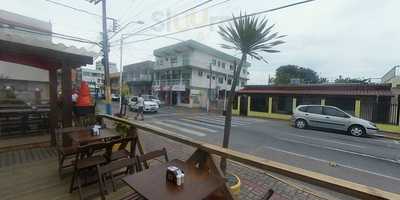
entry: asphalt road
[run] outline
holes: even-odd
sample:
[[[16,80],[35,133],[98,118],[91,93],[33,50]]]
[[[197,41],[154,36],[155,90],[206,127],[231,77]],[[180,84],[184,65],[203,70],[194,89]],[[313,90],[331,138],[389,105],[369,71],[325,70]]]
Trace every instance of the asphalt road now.
[[[343,179],[393,192],[400,193],[400,142],[379,138],[356,138],[340,132],[334,132],[322,130],[302,130],[291,127],[286,121],[282,121],[241,117],[233,117],[232,129],[230,143],[230,148],[272,160]],[[162,108],[157,114],[146,114],[144,123],[148,123],[158,127],[170,130],[188,137],[216,144],[222,144],[224,116],[204,113],[194,113],[188,110],[173,108]],[[128,113],[132,120],[133,113]]]

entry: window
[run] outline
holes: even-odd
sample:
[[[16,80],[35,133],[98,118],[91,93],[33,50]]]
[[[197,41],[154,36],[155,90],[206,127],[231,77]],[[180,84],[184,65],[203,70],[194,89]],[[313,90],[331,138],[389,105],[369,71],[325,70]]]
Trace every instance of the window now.
[[[243,80],[241,83],[241,86],[244,86],[245,84],[245,82]]]
[[[215,80],[215,76],[212,76],[212,79]]]
[[[339,117],[348,117],[348,115],[347,115],[343,112],[334,108],[330,107],[324,107],[323,112],[325,115]]]
[[[169,60],[168,57],[165,57],[165,60],[168,61]]]
[[[210,75],[208,73],[207,75],[207,79],[210,79]]]
[[[163,65],[163,60],[161,59],[159,59],[158,62],[159,65]]]
[[[306,112],[307,111],[307,107],[303,106],[305,107],[300,107],[299,110],[303,112]]]
[[[228,79],[227,83],[229,84],[227,85],[231,85],[232,83],[232,79]]]
[[[234,71],[234,69],[233,65],[230,64],[229,66],[230,70]]]
[[[177,62],[177,57],[171,57],[170,61],[172,65],[173,64],[176,64]]]
[[[246,73],[246,69],[244,69],[242,70],[245,75]]]
[[[318,114],[322,114],[322,107],[320,106],[311,106],[307,107],[307,112],[309,113]]]
[[[218,83],[222,84],[224,82],[224,78],[223,77],[219,77],[218,79]]]
[[[268,110],[268,106],[267,99],[268,99],[266,95],[252,95],[251,98],[250,110],[252,111],[263,112],[267,112]]]
[[[220,68],[221,63],[219,60],[217,63],[218,68],[219,66]]]
[[[216,61],[217,63],[216,59],[212,59],[212,65],[216,65]]]
[[[222,64],[222,68],[225,69],[225,65],[227,64],[223,63]]]
[[[203,72],[202,71],[198,71],[198,76],[201,76],[199,77],[203,76]]]

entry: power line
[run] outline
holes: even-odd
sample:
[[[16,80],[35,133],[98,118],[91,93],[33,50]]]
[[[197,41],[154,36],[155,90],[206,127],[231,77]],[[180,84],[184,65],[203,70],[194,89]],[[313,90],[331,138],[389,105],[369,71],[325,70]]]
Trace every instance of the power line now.
[[[66,4],[65,4],[51,0],[44,0],[44,1],[60,6],[72,9],[76,11],[84,13],[95,16],[99,17],[103,17],[102,16],[96,13],[91,12],[83,9],[73,7]],[[107,18],[108,19],[113,20],[117,20],[116,19],[108,17]]]
[[[314,1],[317,1],[315,0],[305,0],[307,1],[303,1],[282,6],[271,9],[266,10],[258,12],[257,12],[243,16],[233,18],[219,21],[217,22],[207,24],[186,29],[179,31],[174,32],[160,35],[144,39],[131,41],[130,42],[126,42],[125,45],[139,42],[146,41],[162,37],[164,37],[181,33],[185,32],[199,29],[224,23],[232,21],[236,19],[238,19],[250,16],[254,16],[267,13],[286,8],[291,7],[298,5],[303,4]]]
[[[212,2],[214,0],[207,0],[188,9],[182,11],[172,16],[166,18],[158,22],[146,27],[139,30],[127,36],[126,37],[125,39],[130,37],[131,36],[141,32],[149,29],[153,27],[163,23],[183,14],[189,11],[197,8],[208,3]]]
[[[9,26],[9,27],[0,26],[0,28],[10,29],[18,31],[24,32],[41,35],[46,36],[48,36],[58,38],[72,41],[86,43],[90,44],[94,44],[99,45],[99,43],[89,40],[86,39],[73,36],[66,35],[53,32],[41,32],[29,30],[24,29],[20,29],[9,24],[5,24]]]
[[[152,34],[147,34],[139,33],[135,35],[140,36],[158,36],[160,35]],[[178,38],[167,36],[163,37],[166,38],[176,40],[180,42],[183,42],[184,40]],[[109,43],[111,44],[110,47],[117,47],[118,45],[117,41],[113,41],[115,42]]]

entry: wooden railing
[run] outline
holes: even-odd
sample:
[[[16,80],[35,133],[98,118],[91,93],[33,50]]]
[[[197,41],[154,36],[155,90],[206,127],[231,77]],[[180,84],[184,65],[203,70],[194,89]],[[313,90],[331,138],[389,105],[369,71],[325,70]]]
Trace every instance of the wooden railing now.
[[[199,141],[173,133],[173,132],[149,125],[128,120],[108,115],[98,115],[99,117],[117,122],[123,123],[144,131],[150,134],[154,134],[198,149],[221,157],[263,170],[272,172],[304,182],[354,197],[362,199],[373,200],[377,199],[381,200],[385,199],[396,200],[400,199],[400,194],[392,193],[368,186],[333,177],[315,172],[295,167],[285,164],[265,159],[252,155],[225,148],[204,142]]]

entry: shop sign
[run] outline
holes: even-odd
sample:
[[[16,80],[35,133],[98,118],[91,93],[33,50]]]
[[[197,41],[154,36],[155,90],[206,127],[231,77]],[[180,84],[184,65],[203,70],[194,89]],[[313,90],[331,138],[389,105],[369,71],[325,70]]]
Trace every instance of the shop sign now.
[[[160,91],[160,86],[158,85],[154,85],[153,87],[153,91]]]
[[[186,87],[185,89],[185,85],[173,85],[172,87],[172,91],[185,91]]]

